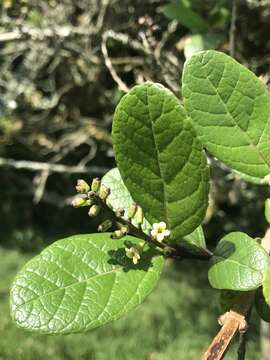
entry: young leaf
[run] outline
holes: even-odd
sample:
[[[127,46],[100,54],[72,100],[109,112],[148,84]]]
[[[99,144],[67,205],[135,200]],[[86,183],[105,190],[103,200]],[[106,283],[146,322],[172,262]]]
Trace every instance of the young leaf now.
[[[266,302],[270,307],[270,266],[269,266],[266,271],[264,276],[263,283],[263,294]]]
[[[147,219],[151,223],[165,221],[171,232],[173,241],[178,241],[182,237],[192,232],[203,220],[208,201],[209,179],[209,173],[205,155],[193,129],[183,109],[178,100],[171,92],[160,85],[147,82],[142,85],[136,86],[126,95],[122,98],[116,110],[113,123],[113,140],[116,159],[123,180],[135,201],[141,206]]]
[[[78,235],[55,242],[26,264],[24,268],[20,271],[14,281],[11,291],[11,313],[13,318],[19,326],[30,330],[50,334],[62,334],[87,331],[119,318],[142,302],[153,289],[159,279],[164,263],[162,256],[154,254],[152,250],[147,250],[141,255],[141,259],[136,266],[125,256],[125,241],[135,244],[139,241],[135,237],[128,236],[119,240],[111,240],[108,233],[102,234]]]
[[[188,249],[193,252],[201,252],[201,250],[203,250],[207,248],[206,245],[205,238],[202,226],[198,226],[191,234],[184,236],[183,241],[183,246],[184,246]]]
[[[266,302],[261,290],[260,288],[256,294],[255,301],[255,307],[258,314],[264,321],[269,322],[270,322],[270,307]]]
[[[192,2],[188,0],[178,0],[177,3],[173,2],[162,7],[162,11],[167,18],[177,20],[181,24],[182,24],[191,30],[195,32],[203,32],[208,29],[208,25],[202,17],[196,12],[192,8]]]
[[[235,170],[255,178],[263,178],[270,173],[270,95],[265,85],[250,71],[229,56],[219,52],[211,50],[197,53],[185,64],[183,75],[183,92],[185,108],[192,119],[198,135],[204,146],[216,157]]]
[[[264,273],[269,263],[269,257],[267,253],[261,245],[244,233],[238,232],[234,232],[225,236],[218,244],[210,261],[210,267],[208,273],[209,281],[212,287],[219,289],[223,289],[245,291],[256,289],[262,284]]]
[[[134,202],[122,179],[118,168],[113,168],[102,177],[102,183],[107,186],[111,190],[110,194],[107,199],[107,203],[111,206],[114,211],[118,210],[120,208],[127,210]],[[142,226],[143,231],[147,233],[151,230],[151,224],[144,218]],[[135,219],[132,219],[132,223],[137,226]],[[125,212],[124,219],[125,217],[127,220],[126,211]]]

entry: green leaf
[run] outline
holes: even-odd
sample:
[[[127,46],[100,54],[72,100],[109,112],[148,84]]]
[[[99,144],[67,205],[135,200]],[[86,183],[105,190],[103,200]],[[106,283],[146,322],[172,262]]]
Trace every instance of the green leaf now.
[[[184,246],[188,249],[193,252],[201,252],[201,250],[203,250],[207,248],[206,245],[204,234],[202,226],[200,226],[197,228],[191,233],[187,235],[183,238],[183,246]]]
[[[252,177],[263,178],[270,173],[270,95],[265,85],[249,70],[227,55],[211,50],[197,53],[185,64],[183,75],[183,93],[185,107],[191,118],[201,141],[208,151],[233,169]]]
[[[208,28],[207,22],[197,13],[192,9],[190,0],[178,0],[176,4],[175,2],[169,4],[162,7],[162,11],[165,16],[170,19],[174,19],[191,30],[195,32],[205,32]]]
[[[269,322],[270,322],[270,307],[266,302],[261,290],[260,288],[256,294],[255,301],[255,307],[258,314],[264,321]]]
[[[263,294],[266,302],[270,307],[270,266],[269,266],[266,271],[264,275],[263,284]]]
[[[256,289],[262,284],[264,273],[269,263],[269,257],[267,253],[261,245],[247,235],[240,232],[234,232],[225,236],[218,244],[210,261],[210,267],[208,273],[209,281],[212,287],[219,289],[223,289],[245,291]]]
[[[114,211],[120,208],[127,210],[129,206],[135,203],[131,196],[122,179],[118,168],[113,168],[103,176],[102,181],[103,184],[110,188],[111,192],[107,199],[108,205],[110,205]],[[151,229],[151,224],[144,218],[143,225],[142,223],[142,228],[145,233],[149,233]],[[136,226],[137,224],[134,218],[131,222]],[[125,212],[124,218],[127,219],[126,210]]]
[[[177,98],[168,90],[161,85],[148,82],[142,85],[135,86],[129,93],[122,98],[116,110],[113,123],[113,141],[115,154],[119,170],[123,180],[135,201],[141,206],[147,219],[151,223],[165,221],[171,232],[173,241],[177,241],[182,237],[192,232],[196,227],[200,225],[204,217],[208,201],[209,179],[209,173],[206,158],[195,132]]]
[[[11,291],[11,313],[13,318],[20,327],[33,331],[50,334],[62,334],[87,331],[117,319],[122,316],[142,302],[153,289],[158,282],[164,263],[163,257],[153,250],[146,250],[141,256],[141,260],[137,265],[133,265],[131,260],[125,256],[125,241],[136,245],[138,241],[135,237],[128,236],[119,240],[111,240],[108,233],[102,234],[78,235],[55,242],[26,264],[24,268],[19,272],[13,283]]]
[[[235,170],[236,171],[232,171],[237,175],[235,176],[238,176],[243,180],[247,182],[259,185],[266,185],[264,178],[247,175]]]

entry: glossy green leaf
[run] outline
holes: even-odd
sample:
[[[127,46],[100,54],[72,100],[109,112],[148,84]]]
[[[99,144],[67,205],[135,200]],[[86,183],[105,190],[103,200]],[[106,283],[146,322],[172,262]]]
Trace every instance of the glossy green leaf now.
[[[110,188],[111,192],[107,199],[108,204],[111,206],[114,211],[120,208],[127,210],[129,206],[135,203],[131,196],[122,179],[118,168],[113,168],[103,176],[102,181],[103,184]],[[144,218],[143,225],[142,223],[142,228],[145,233],[149,233],[151,229],[151,224]],[[132,219],[132,223],[137,226],[135,219]],[[125,210],[124,218],[128,218]]]
[[[126,210],[134,201],[131,196],[122,179],[118,168],[113,168],[102,177],[102,183],[111,189],[111,192],[107,199],[108,203],[114,211],[120,208],[124,208]],[[199,252],[207,247],[206,246],[205,239],[203,230],[201,226],[200,226],[191,233],[185,236],[181,241],[181,245],[185,247],[192,252]],[[142,228],[147,234],[151,229],[151,224],[144,218]],[[135,225],[137,225],[135,220],[133,218],[132,223]],[[123,217],[127,218],[126,215]]]
[[[163,266],[164,261],[162,256],[153,253],[154,250],[146,250],[142,255],[141,261],[137,265],[133,265],[132,261],[125,256],[125,241],[135,244],[139,241],[135,237],[128,236],[123,239],[117,240],[110,239],[110,233],[102,234],[78,235],[55,242],[26,264],[24,268],[19,272],[12,285],[11,294],[11,315],[18,325],[28,330],[51,334],[62,334],[87,331],[119,318],[142,302],[153,289],[159,279]]]
[[[249,176],[262,179],[270,173],[270,95],[265,85],[249,70],[227,55],[211,50],[197,53],[186,62],[183,74],[183,93],[185,107],[191,118],[201,141],[208,151],[233,169]]]
[[[266,302],[262,292],[260,288],[256,294],[255,301],[255,307],[258,314],[264,321],[269,322],[270,322],[270,307]]]
[[[219,289],[223,289],[244,291],[256,289],[262,284],[264,273],[268,266],[269,262],[269,257],[267,253],[261,245],[244,233],[238,232],[234,232],[225,236],[218,244],[210,261],[210,267],[208,273],[209,281],[212,287]]]
[[[270,307],[270,266],[269,266],[266,271],[264,275],[263,284],[263,294],[266,302]]]
[[[206,245],[205,238],[202,226],[200,226],[197,228],[191,233],[185,236],[184,236],[183,240],[181,244],[182,245],[192,252],[196,252],[200,253],[202,251],[207,248]]]
[[[193,129],[183,109],[178,100],[171,92],[160,85],[147,82],[142,85],[136,86],[126,95],[122,98],[116,110],[113,123],[113,139],[115,154],[119,170],[123,180],[135,201],[141,206],[147,219],[151,223],[165,221],[171,232],[173,241],[178,241],[184,236],[195,230],[201,223],[204,217],[208,201],[209,179],[209,173],[205,155]]]

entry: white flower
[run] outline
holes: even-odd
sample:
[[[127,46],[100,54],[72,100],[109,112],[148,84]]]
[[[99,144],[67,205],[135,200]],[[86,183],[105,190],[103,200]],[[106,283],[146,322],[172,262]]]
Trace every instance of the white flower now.
[[[133,247],[129,248],[125,248],[126,256],[131,259],[132,259],[133,263],[136,265],[140,259],[140,249],[137,247]]]
[[[170,235],[170,231],[167,229],[165,228],[167,227],[165,222],[162,222],[158,223],[154,223],[152,227],[151,234],[152,237],[158,241],[161,242],[163,241],[164,237],[166,237]]]

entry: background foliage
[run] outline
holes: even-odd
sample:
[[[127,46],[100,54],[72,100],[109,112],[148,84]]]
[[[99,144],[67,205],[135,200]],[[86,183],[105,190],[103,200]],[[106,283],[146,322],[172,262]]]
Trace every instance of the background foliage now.
[[[0,191],[1,195],[0,216],[0,243],[4,247],[1,258],[6,258],[1,267],[3,282],[0,296],[5,308],[10,279],[25,260],[28,252],[35,252],[57,238],[76,233],[93,232],[96,227],[95,221],[89,220],[83,210],[75,212],[69,205],[75,178],[100,175],[115,165],[111,145],[110,131],[113,111],[123,93],[133,85],[148,80],[160,82],[169,88],[178,96],[181,91],[179,84],[184,61],[195,50],[206,48],[216,48],[222,51],[234,53],[235,57],[268,83],[270,75],[269,40],[270,1],[238,0],[236,10],[232,12],[232,2],[221,0],[198,1],[194,0],[172,1],[150,0],[146,2],[126,0],[125,5],[119,0],[101,0],[27,1],[3,0],[0,6]],[[91,350],[85,334],[85,346],[75,352],[66,344],[80,342],[79,338],[48,339],[48,349],[55,352],[54,358],[60,355],[60,349],[68,349],[63,358],[81,358],[106,359],[101,349],[107,349],[106,340],[118,355],[129,351],[130,358],[169,359],[173,351],[178,351],[181,359],[181,346],[194,352],[189,354],[190,359],[202,351],[215,329],[216,308],[201,310],[204,324],[197,332],[204,335],[191,346],[188,334],[178,338],[179,330],[193,333],[194,327],[185,307],[194,297],[202,297],[200,292],[207,293],[208,285],[195,291],[180,274],[186,271],[184,264],[181,270],[170,267],[158,290],[143,307],[129,317],[134,323],[125,319],[92,335]],[[212,199],[207,218],[207,238],[213,244],[226,232],[237,230],[245,231],[252,236],[262,235],[266,226],[264,219],[253,214],[262,214],[263,200],[267,195],[266,188],[246,184],[237,177],[229,174],[226,168],[211,158],[213,169]],[[5,358],[29,359],[29,348],[40,357],[43,340],[33,341],[31,337],[13,327],[6,316],[0,325],[7,335],[0,345],[0,357]],[[146,319],[142,328],[149,327],[149,333],[159,325],[159,341],[151,335],[144,340],[150,342],[137,347],[130,336],[127,345],[123,342],[111,341],[111,331],[135,333],[139,325],[136,316]],[[161,309],[157,321],[151,313],[152,302],[156,304],[165,287],[172,305]],[[17,354],[10,350],[5,342],[12,342],[15,336],[22,338]],[[172,309],[181,309],[179,322],[174,323]],[[186,297],[180,297],[173,291],[179,286],[174,286],[175,278],[180,281],[179,293],[183,292]],[[188,277],[191,284],[197,281],[195,269]],[[61,173],[54,171],[59,164],[64,165]],[[175,342],[169,346],[169,337],[175,337]],[[99,333],[104,339],[104,344],[99,344]],[[202,304],[194,303],[196,313]],[[41,169],[40,162],[48,165],[46,169]],[[172,322],[163,322],[163,318],[171,318]],[[20,164],[25,166],[22,170],[16,169]],[[9,158],[18,162],[6,163]],[[140,341],[145,339],[138,334]],[[21,160],[29,162],[21,164]]]

